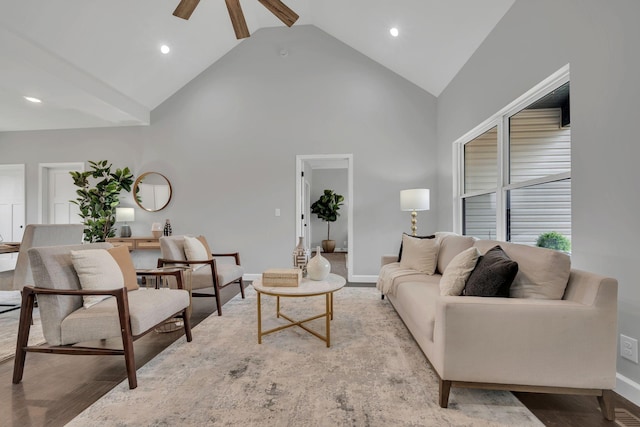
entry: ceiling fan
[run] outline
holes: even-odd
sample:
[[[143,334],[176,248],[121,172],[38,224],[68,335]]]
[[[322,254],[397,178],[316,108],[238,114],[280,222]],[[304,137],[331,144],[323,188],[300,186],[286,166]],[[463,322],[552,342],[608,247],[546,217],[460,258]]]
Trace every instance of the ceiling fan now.
[[[237,39],[241,39],[251,37],[240,5],[240,0],[225,0],[230,17]],[[290,27],[296,22],[299,17],[296,13],[279,0],[257,0],[263,5],[287,26]],[[198,4],[200,0],[181,0],[179,4],[173,13],[173,15],[183,19],[188,20]]]

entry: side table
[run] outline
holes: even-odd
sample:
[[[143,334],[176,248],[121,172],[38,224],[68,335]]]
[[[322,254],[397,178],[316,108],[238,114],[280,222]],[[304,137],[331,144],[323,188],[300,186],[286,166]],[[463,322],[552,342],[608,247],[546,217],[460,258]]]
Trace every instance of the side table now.
[[[189,291],[189,304],[186,315],[190,318],[192,311],[192,287],[191,278],[192,268],[188,266],[171,266],[169,267],[161,267],[150,269],[139,269],[135,271],[138,276],[151,277],[155,278],[155,288],[159,289],[163,287],[169,288],[169,278],[174,277],[176,281],[178,289],[183,289]],[[160,327],[156,328],[156,332],[172,332],[183,328],[182,319],[169,319]]]

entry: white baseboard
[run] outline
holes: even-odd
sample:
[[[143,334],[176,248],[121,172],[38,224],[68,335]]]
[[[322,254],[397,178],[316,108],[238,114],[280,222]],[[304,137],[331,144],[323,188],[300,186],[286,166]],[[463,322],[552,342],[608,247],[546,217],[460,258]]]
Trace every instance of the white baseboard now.
[[[248,274],[248,273],[243,275],[243,280],[251,281],[262,278],[262,274]]]
[[[358,283],[376,283],[379,276],[375,275],[354,275],[349,278],[350,283],[351,282]]]
[[[630,401],[636,405],[640,406],[640,384],[624,376],[617,372],[616,377],[616,386],[614,391],[626,399]]]

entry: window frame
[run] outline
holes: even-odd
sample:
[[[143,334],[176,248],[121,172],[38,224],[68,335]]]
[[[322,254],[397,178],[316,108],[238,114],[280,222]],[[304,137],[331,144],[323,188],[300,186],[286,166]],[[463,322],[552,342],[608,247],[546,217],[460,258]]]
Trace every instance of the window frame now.
[[[513,116],[566,83],[570,82],[570,68],[567,64],[508,105],[453,142],[453,192],[454,196],[453,211],[453,231],[459,234],[463,232],[464,199],[471,197],[494,193],[496,197],[496,240],[507,241],[507,193],[512,190],[571,178],[571,171],[551,175],[515,183],[509,183],[509,149],[510,145],[509,120]],[[497,180],[495,188],[481,190],[465,193],[465,163],[464,152],[465,145],[486,132],[490,131],[493,127],[497,127]]]

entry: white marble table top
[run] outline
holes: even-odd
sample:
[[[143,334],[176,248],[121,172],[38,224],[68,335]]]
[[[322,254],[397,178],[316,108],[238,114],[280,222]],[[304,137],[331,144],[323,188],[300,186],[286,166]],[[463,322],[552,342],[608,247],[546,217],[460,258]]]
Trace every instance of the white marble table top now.
[[[298,287],[271,287],[263,286],[261,278],[253,281],[252,285],[257,292],[277,296],[307,296],[320,295],[336,291],[345,286],[346,280],[341,276],[334,274],[330,274],[327,278],[321,281],[315,281],[308,278],[303,278]]]

